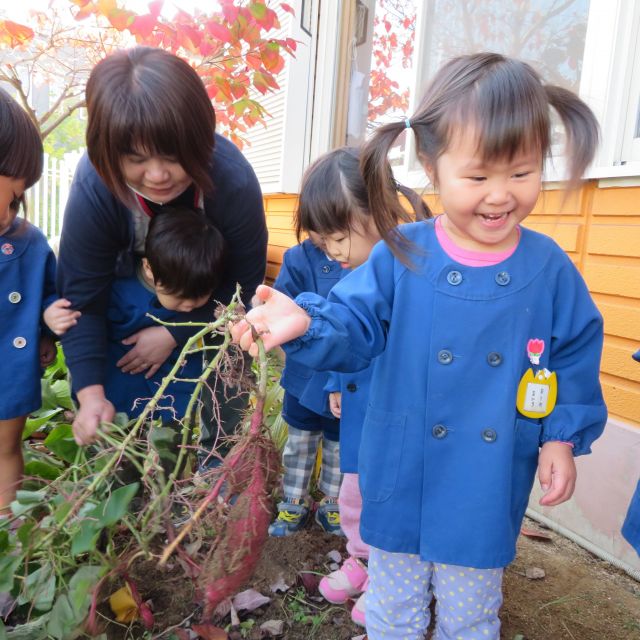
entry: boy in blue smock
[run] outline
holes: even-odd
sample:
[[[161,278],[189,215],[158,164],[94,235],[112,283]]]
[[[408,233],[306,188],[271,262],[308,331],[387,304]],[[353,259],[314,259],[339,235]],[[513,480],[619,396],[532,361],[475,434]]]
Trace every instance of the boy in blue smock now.
[[[158,324],[150,315],[167,322],[174,321],[179,313],[191,311],[208,303],[221,275],[224,252],[224,241],[219,231],[199,209],[187,207],[174,207],[151,218],[145,245],[145,256],[137,259],[134,276],[115,279],[112,286],[107,316],[107,361],[105,367],[105,395],[118,412],[125,412],[131,419],[139,416],[148,401],[156,392],[163,379],[173,367],[181,351],[177,347],[161,366],[150,368],[147,373],[126,373],[118,366],[119,362],[134,345],[127,339],[139,330]],[[150,417],[170,423],[183,418],[196,382],[176,380],[170,384],[165,395]],[[45,313],[45,321],[54,332],[61,335],[76,322],[79,312],[70,310],[72,302],[59,298]],[[193,380],[203,372],[202,354],[196,353],[186,357],[179,372],[179,378]]]

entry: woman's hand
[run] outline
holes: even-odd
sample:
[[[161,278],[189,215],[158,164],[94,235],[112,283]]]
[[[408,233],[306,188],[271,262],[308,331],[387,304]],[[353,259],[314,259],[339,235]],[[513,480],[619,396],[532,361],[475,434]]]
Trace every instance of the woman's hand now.
[[[135,345],[130,351],[117,362],[117,366],[125,373],[137,374],[146,371],[145,378],[150,379],[169,356],[177,344],[170,332],[163,326],[144,328],[121,341],[124,345]]]
[[[246,314],[245,318],[233,325],[231,331],[233,341],[239,344],[241,348],[254,357],[258,355],[258,349],[255,343],[255,337],[260,336],[267,351],[292,340],[305,334],[311,324],[311,319],[308,314],[286,295],[264,285],[257,287],[256,296],[261,305],[255,307]]]
[[[86,445],[91,443],[96,440],[96,433],[101,422],[111,422],[115,414],[115,409],[112,403],[105,398],[103,385],[91,385],[80,390],[77,394],[80,405],[72,426],[75,440],[78,445]]]
[[[68,300],[64,298],[60,298],[47,307],[43,315],[44,322],[51,331],[61,337],[71,327],[77,324],[77,319],[81,316],[81,311],[75,311],[70,308],[72,303]]]
[[[563,442],[549,441],[542,445],[539,457],[538,468],[538,475],[541,487],[545,493],[538,503],[544,506],[554,506],[569,500],[574,492],[577,474],[571,445]]]
[[[330,411],[335,418],[339,419],[341,416],[341,392],[331,392],[329,395],[329,405]]]

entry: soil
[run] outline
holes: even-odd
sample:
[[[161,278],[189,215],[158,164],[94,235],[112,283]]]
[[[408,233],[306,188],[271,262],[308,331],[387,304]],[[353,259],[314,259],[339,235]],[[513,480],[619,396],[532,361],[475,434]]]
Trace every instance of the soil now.
[[[525,519],[524,527],[547,537],[519,536],[517,560],[506,570],[504,582],[504,604],[501,612],[503,640],[640,640],[640,583],[561,536]],[[238,612],[243,625],[229,629],[229,640],[273,638],[260,630],[260,625],[269,620],[284,621],[284,632],[280,637],[289,640],[349,640],[364,634],[364,630],[351,622],[348,607],[327,604],[318,594],[316,588],[320,575],[330,571],[332,561],[326,554],[335,549],[345,557],[344,540],[321,532],[315,524],[291,537],[268,540],[256,573],[247,588],[252,588],[271,598],[271,603],[250,612]],[[153,638],[198,638],[193,632],[183,629],[199,622],[200,610],[192,604],[193,588],[187,579],[170,574],[162,576],[152,572],[138,576],[138,586],[144,598],[151,598],[159,631]],[[134,627],[125,632],[109,633],[108,638],[143,638],[142,631]],[[216,627],[229,628],[230,620],[228,616],[208,621]],[[545,576],[534,580],[525,574],[533,568],[541,569]],[[278,585],[289,590],[273,592],[272,586]]]

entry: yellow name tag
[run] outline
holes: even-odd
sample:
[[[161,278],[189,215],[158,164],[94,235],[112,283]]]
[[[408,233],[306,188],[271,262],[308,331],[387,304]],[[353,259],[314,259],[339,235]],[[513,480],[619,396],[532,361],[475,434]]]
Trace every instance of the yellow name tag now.
[[[555,373],[545,369],[538,370],[534,375],[533,369],[529,368],[522,377],[518,386],[516,406],[519,412],[526,417],[535,418],[541,418],[550,414],[553,410],[555,406],[557,398],[557,377]]]

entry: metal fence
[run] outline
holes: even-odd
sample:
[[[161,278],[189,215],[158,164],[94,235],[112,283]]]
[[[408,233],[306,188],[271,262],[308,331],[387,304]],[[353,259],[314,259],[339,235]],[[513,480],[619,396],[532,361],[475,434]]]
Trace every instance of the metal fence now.
[[[70,185],[78,162],[84,151],[75,151],[65,154],[61,160],[45,153],[44,158],[44,164],[42,178],[27,193],[27,219],[41,229],[48,239],[53,239],[60,235],[64,210],[68,198]]]

